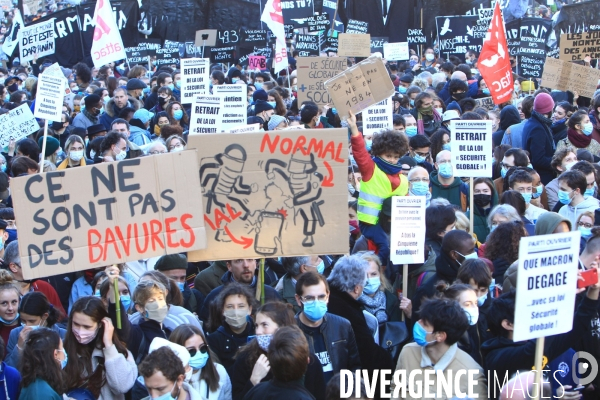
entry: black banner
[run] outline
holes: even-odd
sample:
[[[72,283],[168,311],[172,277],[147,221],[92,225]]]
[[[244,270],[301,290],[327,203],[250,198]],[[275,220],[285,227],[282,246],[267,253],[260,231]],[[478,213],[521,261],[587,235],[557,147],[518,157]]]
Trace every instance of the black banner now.
[[[505,27],[507,39],[507,43],[510,55],[516,56],[518,51],[521,44],[520,37],[520,19],[511,21],[505,24]]]
[[[156,51],[161,48],[160,40],[156,39],[145,39],[145,41],[133,47],[129,47],[125,48],[126,53],[128,61],[130,65],[138,65],[136,64],[147,65],[148,63],[148,56],[152,57],[156,56]]]
[[[244,44],[247,44],[263,46],[267,43],[267,30],[244,30],[242,35]]]
[[[240,42],[241,38],[240,32],[237,30],[217,30],[217,36],[216,47],[224,47],[229,46],[236,45]]]
[[[315,11],[320,11],[314,9],[314,0],[282,0],[281,3],[282,12],[285,24],[293,24],[296,28],[305,27],[307,23],[307,19],[314,15]]]
[[[345,33],[360,33],[364,34],[368,33],[368,29],[369,23],[367,22],[356,20],[350,19],[346,27]]]
[[[314,15],[307,19],[308,28],[309,32],[313,32],[324,31],[330,29],[331,22],[327,13],[324,13],[320,15]]]
[[[319,41],[319,35],[314,35],[298,34],[296,44],[296,49],[299,53],[299,57],[315,56],[319,56],[320,52]]]
[[[371,37],[371,53],[378,52],[382,53],[383,55],[383,48],[384,44],[389,42],[389,38],[387,37]]]
[[[600,1],[586,1],[581,3],[566,5],[562,7],[554,28],[556,33],[557,40],[560,40],[560,33],[578,33],[586,31],[595,31],[600,30]]]
[[[423,29],[408,29],[408,33],[407,37],[409,45],[415,44],[418,45],[427,45],[428,41],[427,38],[423,32]]]
[[[539,18],[521,18],[523,19],[509,22],[510,32],[509,34],[507,25],[507,35],[512,43],[519,42],[515,52],[518,57],[518,75],[525,78],[541,78],[546,57],[548,53],[547,41],[552,31],[552,21]],[[518,29],[518,39],[512,39],[515,29]],[[509,51],[514,50],[514,47],[509,47]]]
[[[442,56],[447,58],[448,56],[457,54],[464,56],[467,50],[473,50],[480,53],[486,31],[482,33],[478,27],[478,21],[479,17],[476,15],[469,15],[467,16],[444,16],[436,17],[437,33],[439,41],[439,51]]]
[[[228,47],[214,47],[210,49],[210,57],[211,63],[230,63],[234,61],[236,52],[235,46],[230,46]]]

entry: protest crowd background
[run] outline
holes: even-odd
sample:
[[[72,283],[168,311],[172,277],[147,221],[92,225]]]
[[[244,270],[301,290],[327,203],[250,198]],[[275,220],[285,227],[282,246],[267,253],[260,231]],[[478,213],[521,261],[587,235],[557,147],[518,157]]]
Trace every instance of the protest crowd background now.
[[[600,1],[546,1],[402,2],[395,0],[205,2],[1,0],[0,41],[0,383],[0,399],[171,399],[208,400],[384,398],[380,390],[394,391],[394,384],[366,381],[376,371],[421,371],[418,384],[432,384],[422,375],[428,371],[447,377],[466,372],[441,395],[406,392],[393,398],[443,398],[530,399],[536,387],[545,398],[600,399],[597,359],[600,355],[600,191]],[[347,384],[345,372],[366,371],[361,383]]]

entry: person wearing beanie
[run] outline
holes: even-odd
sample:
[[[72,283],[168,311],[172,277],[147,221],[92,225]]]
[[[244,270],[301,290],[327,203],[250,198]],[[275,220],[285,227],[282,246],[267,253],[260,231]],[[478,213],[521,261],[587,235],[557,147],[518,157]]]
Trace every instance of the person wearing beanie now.
[[[53,165],[58,165],[58,158],[60,147],[60,142],[55,138],[51,136],[47,136],[46,141],[46,146],[45,150],[44,159],[50,161]],[[40,149],[42,149],[43,141],[43,136],[38,139],[38,145]]]
[[[155,264],[154,269],[161,272],[169,278],[176,282],[183,296],[184,300],[183,307],[189,311],[198,315],[204,303],[205,296],[199,291],[189,287],[186,281],[188,264],[186,254],[173,254],[160,257]]]
[[[128,81],[126,86],[127,94],[130,96],[140,101],[143,97],[144,92],[143,92],[147,87],[147,85],[141,80],[137,78],[133,78],[129,80]]]
[[[407,94],[406,93],[412,82],[414,78],[411,74],[405,74],[399,78],[399,84],[398,89],[399,93],[403,94]]]
[[[252,96],[253,96],[253,102],[255,105],[257,101],[259,100],[266,101],[264,102],[268,101],[268,95],[266,91],[262,89],[259,89],[254,92]]]
[[[254,105],[254,116],[248,117],[247,122],[248,125],[259,123],[264,130],[268,130],[268,123],[271,118],[275,113],[274,107],[264,100],[257,100]],[[262,90],[258,90],[254,93],[260,92]]]
[[[287,128],[288,125],[287,120],[285,117],[275,114],[274,114],[269,121],[268,124],[269,131],[276,130],[281,130]]]
[[[95,94],[91,94],[86,97],[84,101],[85,107],[74,119],[72,124],[74,127],[78,127],[86,129],[91,126],[99,123],[99,116],[103,107],[101,97]]]
[[[539,93],[534,100],[533,112],[531,117],[525,124],[523,130],[523,138],[524,150],[528,151],[530,155],[530,160],[533,167],[538,173],[543,184],[546,185],[555,178],[555,173],[551,165],[552,158],[556,148],[551,129],[552,122],[551,117],[554,106],[554,102],[551,96],[546,93]]]

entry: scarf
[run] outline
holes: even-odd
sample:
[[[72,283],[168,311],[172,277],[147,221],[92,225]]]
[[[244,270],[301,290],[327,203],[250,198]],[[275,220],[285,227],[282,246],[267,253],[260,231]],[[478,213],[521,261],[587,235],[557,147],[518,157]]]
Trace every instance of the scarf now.
[[[92,115],[86,108],[82,111],[86,118],[90,120],[93,124],[97,124],[98,122],[98,116]]]
[[[375,316],[380,324],[387,322],[387,315],[385,311],[386,307],[386,297],[384,291],[378,290],[372,298],[363,293],[357,300],[363,305],[366,311]]]
[[[575,147],[580,148],[586,148],[591,142],[592,138],[591,136],[587,136],[582,133],[580,133],[574,129],[570,128],[567,131],[567,135],[568,139]]]
[[[378,167],[385,173],[389,175],[397,175],[401,173],[402,169],[402,164],[391,164],[384,160],[379,157],[372,157],[373,160]]]
[[[428,110],[417,109],[417,123],[418,133],[423,135],[424,133],[425,135],[425,130],[423,118],[423,114],[429,117],[433,116],[433,121],[436,122],[441,122],[441,115],[432,107],[430,108],[432,109]]]
[[[532,118],[536,119],[540,122],[548,136],[554,149],[556,149],[556,145],[553,138],[553,134],[550,128],[552,124],[552,120],[548,118],[536,111],[532,111]]]

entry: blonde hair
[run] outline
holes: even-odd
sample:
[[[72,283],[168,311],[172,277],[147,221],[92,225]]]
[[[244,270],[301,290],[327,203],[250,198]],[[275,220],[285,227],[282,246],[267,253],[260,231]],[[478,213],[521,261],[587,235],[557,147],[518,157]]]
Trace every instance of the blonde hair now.
[[[469,233],[470,223],[469,219],[466,216],[462,211],[455,211],[456,219],[455,227],[457,230],[461,230],[465,231]]]
[[[15,290],[20,300],[21,294],[19,289],[16,285],[16,282],[11,272],[5,269],[0,269],[0,291],[5,290]]]
[[[380,259],[375,253],[371,251],[366,251],[368,252],[363,252],[357,253],[362,259],[368,262],[372,262],[376,264],[380,275],[381,285],[380,289],[386,290],[390,291],[392,288],[390,283],[385,276],[382,270],[382,264]]]
[[[593,212],[589,211],[585,211],[577,218],[576,225],[578,225],[582,217],[585,216],[589,217],[592,221],[592,224],[596,223],[595,222],[595,217]]]
[[[58,155],[54,154],[45,159],[43,162],[43,172],[50,172],[58,170],[55,164],[55,163],[57,156]]]

